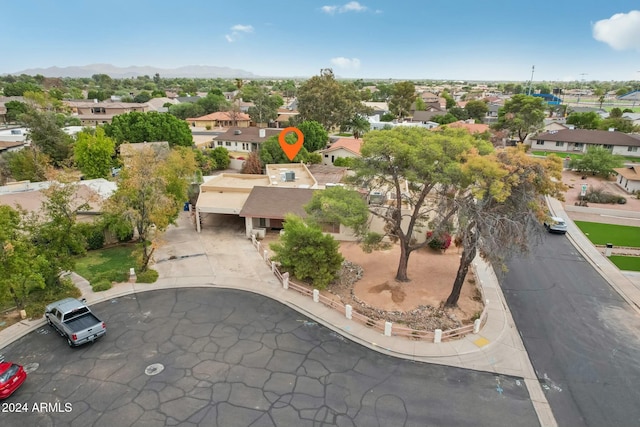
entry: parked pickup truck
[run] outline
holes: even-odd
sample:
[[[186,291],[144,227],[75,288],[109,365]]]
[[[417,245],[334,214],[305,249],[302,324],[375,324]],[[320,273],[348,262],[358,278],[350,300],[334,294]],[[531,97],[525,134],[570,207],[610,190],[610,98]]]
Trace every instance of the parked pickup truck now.
[[[67,298],[45,306],[45,315],[47,322],[63,336],[67,339],[67,343],[71,347],[77,346],[94,340],[106,334],[106,327],[105,323],[98,319],[84,303],[74,298]]]

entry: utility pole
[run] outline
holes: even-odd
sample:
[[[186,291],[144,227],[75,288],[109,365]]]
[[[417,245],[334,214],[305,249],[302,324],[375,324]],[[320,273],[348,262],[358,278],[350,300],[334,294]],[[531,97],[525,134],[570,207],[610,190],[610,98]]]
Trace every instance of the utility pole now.
[[[579,91],[577,102],[578,104],[580,101],[580,97],[582,94],[583,87],[584,83],[584,76],[588,74],[586,73],[580,73],[581,79],[581,83],[579,86],[580,90]]]
[[[534,76],[535,65],[532,65],[531,76],[528,89],[528,93],[529,97],[531,95],[532,85],[533,76]]]

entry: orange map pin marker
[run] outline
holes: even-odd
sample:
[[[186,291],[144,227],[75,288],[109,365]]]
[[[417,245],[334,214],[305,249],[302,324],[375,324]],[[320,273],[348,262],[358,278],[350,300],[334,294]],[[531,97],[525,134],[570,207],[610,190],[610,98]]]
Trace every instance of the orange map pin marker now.
[[[294,127],[287,127],[281,131],[278,137],[279,143],[281,148],[288,158],[292,161],[296,156],[302,147],[304,140],[304,135],[298,128]],[[290,132],[294,132],[297,136],[297,140],[294,144],[290,144],[285,140],[285,136]]]

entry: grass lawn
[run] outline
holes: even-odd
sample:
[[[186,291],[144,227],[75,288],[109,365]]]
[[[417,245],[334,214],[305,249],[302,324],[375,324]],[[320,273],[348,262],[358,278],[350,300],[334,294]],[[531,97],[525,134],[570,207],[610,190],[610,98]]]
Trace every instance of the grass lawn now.
[[[96,250],[88,251],[85,257],[79,258],[76,262],[75,272],[92,283],[105,279],[109,281],[122,282],[127,281],[129,276],[129,270],[132,266],[137,269],[137,263],[135,251],[138,249],[138,245],[125,245]]]
[[[640,257],[626,256],[613,256],[613,255],[608,258],[621,270],[632,271],[640,271]]]
[[[640,247],[640,227],[617,225],[596,223],[581,221],[575,221],[575,223],[588,238],[595,244],[604,245],[611,242],[614,246]]]

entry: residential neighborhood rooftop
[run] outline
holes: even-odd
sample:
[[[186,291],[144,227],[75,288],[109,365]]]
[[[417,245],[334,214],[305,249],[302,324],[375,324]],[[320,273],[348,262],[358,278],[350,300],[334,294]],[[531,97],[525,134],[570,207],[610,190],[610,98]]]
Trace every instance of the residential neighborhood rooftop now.
[[[611,130],[607,131],[601,130],[575,129],[563,129],[559,130],[541,133],[532,138],[533,140],[548,141],[554,141],[578,143],[614,145],[633,146],[640,146],[640,136]]]
[[[291,213],[302,217],[306,217],[306,213],[303,207],[310,202],[313,195],[314,190],[310,189],[294,188],[262,187],[254,187],[239,214],[242,217],[257,217],[273,219],[278,219],[283,218],[286,214]]]

